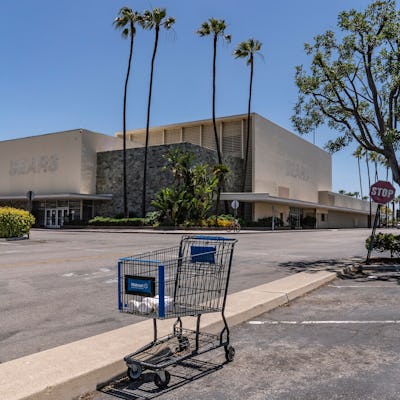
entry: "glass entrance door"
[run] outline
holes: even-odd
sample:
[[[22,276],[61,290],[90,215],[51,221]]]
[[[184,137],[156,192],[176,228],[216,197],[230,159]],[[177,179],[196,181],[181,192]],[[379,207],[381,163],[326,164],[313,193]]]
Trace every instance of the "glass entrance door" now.
[[[292,229],[302,228],[301,227],[301,221],[303,213],[303,210],[300,208],[294,207],[290,207],[289,214],[289,223]]]
[[[51,209],[46,209],[45,218],[45,226],[48,228],[59,228],[63,226],[66,219],[68,215],[68,208],[55,208]]]

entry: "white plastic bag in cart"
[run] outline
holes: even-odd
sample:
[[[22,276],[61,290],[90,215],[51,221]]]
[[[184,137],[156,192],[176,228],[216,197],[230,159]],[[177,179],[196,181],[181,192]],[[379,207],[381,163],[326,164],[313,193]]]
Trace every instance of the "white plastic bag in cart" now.
[[[158,295],[153,298],[151,297],[145,297],[142,301],[132,300],[130,302],[132,306],[133,310],[142,314],[148,314],[152,312],[157,312],[159,307],[159,297]],[[165,308],[165,312],[171,311],[173,307],[173,300],[170,296],[165,296],[164,301]]]

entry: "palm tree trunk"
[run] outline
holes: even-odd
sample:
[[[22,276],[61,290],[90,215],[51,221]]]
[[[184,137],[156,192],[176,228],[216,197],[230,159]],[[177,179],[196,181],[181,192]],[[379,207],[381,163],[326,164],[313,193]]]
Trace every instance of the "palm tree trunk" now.
[[[215,111],[216,93],[216,66],[217,44],[217,37],[218,36],[214,35],[213,44],[213,69],[212,92],[212,115],[214,135],[216,145],[218,161],[219,164],[222,164],[222,158],[219,140],[216,123]],[[216,219],[219,211],[219,205],[220,195],[222,187],[221,186],[221,182],[218,183],[216,207],[215,206]]]
[[[133,49],[134,37],[131,33],[130,44],[130,49],[128,65],[124,89],[123,110],[123,212],[125,218],[129,217],[128,207],[127,202],[127,178],[126,145],[126,116],[127,94],[127,90],[130,72]],[[131,31],[132,33],[132,26]]]
[[[148,145],[149,141],[149,131],[150,115],[151,105],[152,89],[153,79],[154,65],[158,44],[159,32],[159,28],[160,27],[156,26],[155,31],[155,40],[152,58],[151,65],[150,80],[148,102],[147,110],[146,133],[145,145],[144,162],[143,177],[142,200],[142,217],[145,217],[146,213],[146,204],[147,168]]]
[[[357,158],[358,164],[359,180],[360,185],[360,189],[361,199],[363,198],[363,191],[362,184],[361,173],[360,158]]]
[[[369,165],[368,152],[366,152],[365,155],[366,163],[367,167],[368,185],[368,194],[371,186],[371,184],[370,170]],[[369,215],[368,224],[368,228],[371,228],[372,224],[372,201],[370,195],[369,197]]]
[[[214,134],[215,139],[218,158],[218,163],[222,165],[222,158],[219,140],[216,124],[215,108],[216,96],[216,66],[217,44],[217,37],[218,36],[214,35],[213,48],[213,76],[212,99],[212,115]]]
[[[249,96],[248,100],[247,121],[247,136],[246,138],[245,157],[243,173],[243,177],[242,190],[244,192],[246,188],[247,167],[248,163],[249,146],[250,138],[250,120],[251,108],[252,92],[252,88],[254,69],[253,60],[253,56],[251,53],[250,64],[250,73]]]

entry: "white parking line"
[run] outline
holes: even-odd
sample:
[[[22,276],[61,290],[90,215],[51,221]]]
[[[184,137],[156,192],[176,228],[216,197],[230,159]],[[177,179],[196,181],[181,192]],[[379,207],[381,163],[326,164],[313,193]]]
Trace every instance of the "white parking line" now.
[[[360,320],[338,321],[331,320],[323,321],[324,320],[318,321],[274,321],[268,320],[270,321],[249,321],[248,324],[253,325],[294,325],[317,325],[340,324],[400,324],[400,320],[378,320],[364,321]]]
[[[339,288],[337,289],[354,288],[361,288],[359,289],[368,288],[392,288],[396,285],[395,284],[393,285],[348,285],[344,286],[336,285],[328,285],[328,287]]]
[[[114,276],[116,275],[116,271],[114,271],[108,268],[100,268],[96,271],[94,271],[90,273],[74,273],[76,272],[65,273],[61,275],[64,278],[74,278],[86,280],[99,279],[109,276]],[[109,283],[108,281],[105,283]]]

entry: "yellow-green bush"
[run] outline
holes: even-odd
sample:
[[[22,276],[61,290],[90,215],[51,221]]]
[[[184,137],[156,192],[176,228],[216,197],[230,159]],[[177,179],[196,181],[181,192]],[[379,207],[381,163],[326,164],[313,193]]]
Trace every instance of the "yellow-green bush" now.
[[[35,222],[35,219],[33,215],[27,211],[10,207],[0,207],[0,238],[6,238],[21,237],[25,234],[29,233],[30,229]]]
[[[217,221],[215,216],[212,216],[207,219],[208,226],[213,227],[219,227],[226,228],[231,225],[231,224],[234,220],[234,217],[230,215],[218,215]]]

